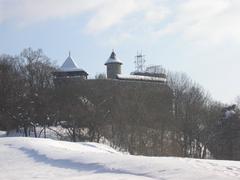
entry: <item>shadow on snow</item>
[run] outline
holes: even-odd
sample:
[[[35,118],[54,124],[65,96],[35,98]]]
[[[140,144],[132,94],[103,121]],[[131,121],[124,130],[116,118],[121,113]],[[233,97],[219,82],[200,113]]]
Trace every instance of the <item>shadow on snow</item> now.
[[[142,176],[150,178],[154,178],[146,173],[137,173],[131,172],[124,170],[108,168],[102,164],[96,163],[88,163],[74,162],[70,160],[64,159],[54,159],[50,158],[43,154],[39,154],[39,152],[33,149],[24,148],[24,147],[19,148],[13,147],[14,146],[8,144],[11,148],[15,148],[20,150],[25,153],[28,157],[32,158],[34,161],[47,164],[58,168],[71,169],[79,171],[87,171],[95,173],[107,173],[122,174],[126,174],[138,176]]]

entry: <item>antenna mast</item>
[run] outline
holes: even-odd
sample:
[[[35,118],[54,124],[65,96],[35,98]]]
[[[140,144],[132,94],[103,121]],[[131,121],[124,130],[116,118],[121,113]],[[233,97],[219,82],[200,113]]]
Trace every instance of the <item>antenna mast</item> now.
[[[145,62],[145,55],[142,54],[142,51],[141,53],[137,52],[137,55],[135,57],[135,62],[134,60],[135,65],[135,69],[137,69],[134,71],[139,72],[143,72],[145,68],[145,64],[144,66]]]

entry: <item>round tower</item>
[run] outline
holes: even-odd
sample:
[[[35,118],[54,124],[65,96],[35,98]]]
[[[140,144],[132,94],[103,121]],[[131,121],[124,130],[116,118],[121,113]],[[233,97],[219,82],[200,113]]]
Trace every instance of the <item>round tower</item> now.
[[[106,62],[105,64],[107,67],[107,78],[111,79],[115,79],[117,78],[117,74],[121,74],[121,69],[122,61],[117,58],[115,53],[114,50],[113,50],[109,58]]]

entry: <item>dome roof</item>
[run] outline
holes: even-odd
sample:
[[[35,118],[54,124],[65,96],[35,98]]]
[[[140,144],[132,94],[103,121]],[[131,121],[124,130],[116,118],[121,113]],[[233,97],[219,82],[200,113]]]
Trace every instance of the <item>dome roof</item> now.
[[[114,51],[115,50],[113,50],[109,58],[106,62],[105,65],[113,63],[122,64],[122,61],[116,57],[116,55]]]

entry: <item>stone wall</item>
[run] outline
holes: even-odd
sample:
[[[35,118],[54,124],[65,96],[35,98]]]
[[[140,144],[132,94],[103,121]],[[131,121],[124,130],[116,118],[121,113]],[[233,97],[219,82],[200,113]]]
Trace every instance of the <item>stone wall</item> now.
[[[111,79],[116,79],[116,75],[119,74],[121,74],[121,64],[113,63],[109,63],[111,64],[107,64],[107,77]]]

